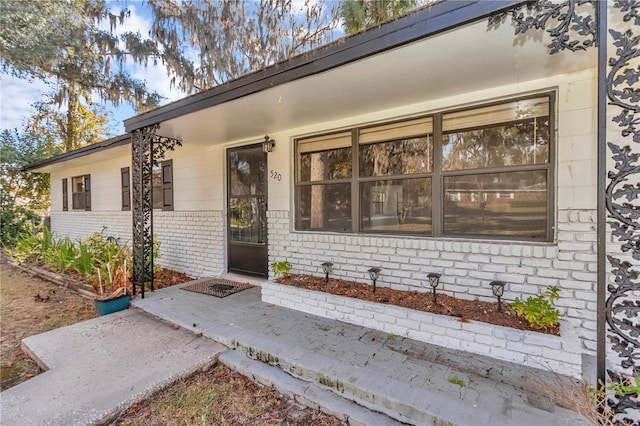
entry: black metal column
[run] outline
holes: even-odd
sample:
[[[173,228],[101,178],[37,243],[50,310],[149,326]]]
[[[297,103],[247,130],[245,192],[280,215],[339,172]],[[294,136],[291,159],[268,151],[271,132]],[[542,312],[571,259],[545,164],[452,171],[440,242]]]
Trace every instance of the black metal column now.
[[[135,289],[139,288],[143,299],[144,298],[145,284],[149,282],[153,291],[153,240],[152,177],[152,159],[153,141],[157,126],[151,126],[133,131],[132,142],[132,212],[133,226],[132,231],[133,243],[133,295],[137,294]]]

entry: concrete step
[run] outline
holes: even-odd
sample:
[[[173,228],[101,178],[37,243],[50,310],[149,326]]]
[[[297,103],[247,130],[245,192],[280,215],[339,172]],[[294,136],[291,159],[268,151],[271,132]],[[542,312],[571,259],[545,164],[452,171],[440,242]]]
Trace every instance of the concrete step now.
[[[266,342],[259,344],[255,335],[246,346],[240,337],[232,343],[232,348],[248,357],[276,367],[296,378],[313,384],[376,412],[382,413],[400,422],[409,424],[470,425],[532,425],[543,424],[566,425],[583,425],[584,420],[571,411],[558,407],[530,386],[531,381],[546,375],[541,371],[523,372],[521,386],[505,383],[513,380],[512,370],[501,381],[487,376],[499,376],[498,370],[511,369],[522,370],[516,366],[493,365],[487,374],[469,371],[482,364],[489,365],[488,360],[472,360],[467,366],[436,363],[414,355],[402,354],[398,349],[415,346],[416,342],[405,339],[385,345],[391,352],[383,351],[358,364],[336,362],[335,358],[316,353],[301,351],[295,348],[274,348]],[[381,333],[372,331],[363,337],[372,341],[389,339]],[[403,369],[396,369],[391,366],[402,359]],[[435,357],[442,360],[442,349],[433,348],[441,354]],[[456,355],[454,364],[461,364]]]
[[[173,287],[149,294],[146,299],[132,302],[136,307],[217,341],[245,356],[281,370],[286,374],[400,422],[411,424],[466,425],[581,425],[586,423],[577,414],[557,406],[543,395],[543,391],[532,383],[537,379],[552,386],[555,377],[547,372],[460,351],[450,350],[405,338],[264,303],[260,299],[260,288],[249,289],[221,299],[182,290]],[[253,361],[246,365],[260,366],[259,362]]]

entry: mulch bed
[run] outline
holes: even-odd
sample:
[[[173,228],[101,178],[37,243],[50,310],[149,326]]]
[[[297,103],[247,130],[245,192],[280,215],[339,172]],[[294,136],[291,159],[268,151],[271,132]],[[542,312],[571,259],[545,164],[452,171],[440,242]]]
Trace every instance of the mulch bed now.
[[[372,302],[393,305],[431,313],[458,317],[463,322],[472,320],[523,330],[533,331],[555,335],[560,335],[559,325],[545,329],[535,329],[523,318],[518,316],[508,303],[502,302],[502,312],[497,312],[497,303],[460,299],[458,299],[438,291],[435,304],[431,292],[403,291],[378,286],[374,294],[371,285],[356,282],[330,278],[329,283],[325,285],[325,278],[308,275],[290,275],[274,280],[278,283]]]

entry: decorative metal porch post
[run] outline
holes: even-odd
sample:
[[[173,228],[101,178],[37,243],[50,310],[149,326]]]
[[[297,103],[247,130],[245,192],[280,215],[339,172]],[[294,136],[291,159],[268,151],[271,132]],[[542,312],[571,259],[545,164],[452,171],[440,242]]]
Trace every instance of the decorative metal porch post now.
[[[152,292],[154,288],[153,273],[154,268],[153,249],[153,185],[152,178],[153,166],[162,161],[167,150],[173,151],[176,146],[182,146],[181,141],[172,138],[157,136],[156,132],[160,126],[157,124],[135,130],[132,136],[132,198],[133,240],[133,294],[135,295],[138,286],[144,299],[145,284],[149,284]]]
[[[145,284],[149,282],[153,291],[153,224],[152,217],[153,213],[152,204],[152,161],[153,139],[158,125],[134,130],[132,137],[132,212],[133,226],[132,231],[133,243],[133,291],[134,296],[138,286],[144,299]]]
[[[543,29],[551,35],[550,54],[565,50],[576,51],[598,46],[598,274],[597,375],[601,382],[622,383],[624,374],[633,378],[640,375],[640,270],[634,268],[640,260],[640,164],[640,33],[640,0],[570,0],[559,2],[541,0],[526,3],[527,13],[522,5],[491,18],[488,25],[499,25],[510,14],[516,26],[516,34],[523,34],[532,29]],[[613,411],[623,416],[640,413],[640,403],[628,395],[616,395],[615,400],[609,397],[608,403]],[[606,245],[614,239],[621,242],[620,251],[614,254]],[[612,156],[607,158],[607,146]],[[607,271],[607,260],[612,269]]]

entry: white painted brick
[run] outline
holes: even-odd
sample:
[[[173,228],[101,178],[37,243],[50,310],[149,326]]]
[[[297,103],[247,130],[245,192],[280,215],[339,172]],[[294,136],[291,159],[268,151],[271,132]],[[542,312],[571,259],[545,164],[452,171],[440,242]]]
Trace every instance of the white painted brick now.
[[[506,341],[497,339],[496,338],[492,336],[482,335],[476,335],[475,338],[475,342],[481,345],[488,347],[493,347],[506,348]]]
[[[531,345],[527,345],[521,342],[515,342],[507,341],[506,349],[523,354],[531,356],[543,356],[543,348]]]

